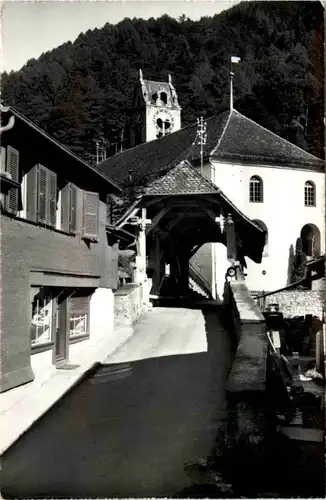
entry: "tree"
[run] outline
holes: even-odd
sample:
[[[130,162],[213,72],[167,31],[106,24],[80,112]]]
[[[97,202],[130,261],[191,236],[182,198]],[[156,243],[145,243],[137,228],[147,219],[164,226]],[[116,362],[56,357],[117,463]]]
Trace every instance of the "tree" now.
[[[297,238],[296,243],[293,271],[292,278],[292,283],[302,280],[306,277],[306,261],[307,259],[305,254],[303,251],[302,246],[302,242],[301,238]]]
[[[2,74],[2,96],[6,104],[14,106],[33,121],[81,154],[88,156],[93,153],[93,143],[101,133],[111,144],[116,143],[130,111],[131,97],[141,67],[147,79],[166,81],[168,72],[172,74],[182,108],[183,127],[194,123],[199,114],[209,117],[219,113],[228,107],[229,93],[229,62],[231,53],[240,56],[242,61],[235,69],[234,87],[235,107],[244,114],[258,123],[319,157],[324,155],[324,23],[323,8],[320,2],[243,2],[217,15],[194,21],[182,16],[177,20],[165,15],[158,19],[126,19],[114,26],[108,23],[101,29],[90,30],[78,36],[74,43],[68,42],[30,61],[19,71]]]

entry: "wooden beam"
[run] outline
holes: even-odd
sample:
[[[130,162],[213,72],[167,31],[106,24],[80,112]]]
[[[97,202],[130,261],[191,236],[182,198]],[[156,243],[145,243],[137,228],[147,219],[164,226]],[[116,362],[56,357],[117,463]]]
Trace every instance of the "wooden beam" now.
[[[154,216],[150,225],[146,230],[146,235],[147,235],[156,227],[159,222],[167,213],[171,211],[171,207],[167,207],[162,209]]]

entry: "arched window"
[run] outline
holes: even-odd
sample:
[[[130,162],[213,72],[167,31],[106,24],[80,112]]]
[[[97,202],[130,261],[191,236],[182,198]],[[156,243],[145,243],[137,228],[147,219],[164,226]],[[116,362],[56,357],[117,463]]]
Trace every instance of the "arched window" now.
[[[315,206],[316,204],[316,199],[315,186],[313,182],[312,181],[308,181],[305,183],[304,194],[304,205],[307,206]]]
[[[161,92],[160,96],[161,100],[164,104],[167,104],[167,96],[166,92]]]
[[[302,228],[300,236],[302,243],[302,249],[308,258],[312,258],[320,256],[321,249],[320,248],[320,232],[317,226],[313,224],[307,224]]]
[[[262,179],[258,176],[252,176],[250,180],[250,194],[249,192],[250,198],[250,202],[263,202],[263,183]]]
[[[267,227],[263,221],[259,220],[253,220],[253,222],[266,232],[265,241],[265,245],[263,251],[263,255],[264,257],[268,256],[268,231]]]

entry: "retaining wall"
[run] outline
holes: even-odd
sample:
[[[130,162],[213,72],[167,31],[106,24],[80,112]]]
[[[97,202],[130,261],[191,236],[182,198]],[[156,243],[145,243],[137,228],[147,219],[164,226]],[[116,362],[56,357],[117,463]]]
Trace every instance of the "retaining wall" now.
[[[326,290],[289,290],[276,293],[275,294],[266,296],[266,305],[273,303],[278,303],[280,310],[287,319],[295,316],[303,316],[307,314],[312,314],[322,320],[322,316],[323,310],[326,306]]]
[[[151,280],[149,279],[141,284],[130,283],[125,285],[117,290],[114,294],[114,312],[115,324],[116,326],[127,325],[132,325],[149,306],[149,291],[151,287]]]
[[[228,329],[233,337],[235,355],[227,385],[228,417],[226,435],[227,448],[231,450],[233,457],[240,456],[245,451],[251,461],[258,464],[261,460],[262,444],[266,434],[266,391],[266,378],[268,350],[265,321],[258,307],[255,303],[244,281],[226,282],[224,297],[225,314],[228,324]]]

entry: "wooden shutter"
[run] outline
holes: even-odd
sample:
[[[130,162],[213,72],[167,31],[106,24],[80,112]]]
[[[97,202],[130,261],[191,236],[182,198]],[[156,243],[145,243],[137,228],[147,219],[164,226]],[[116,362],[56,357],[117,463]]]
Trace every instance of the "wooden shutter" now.
[[[70,194],[70,184],[68,183],[62,188],[61,193],[61,224],[60,228],[62,231],[69,232],[69,216]]]
[[[70,191],[69,202],[70,200],[69,206],[69,232],[74,233],[76,232],[76,215],[77,195],[77,187],[72,184],[70,184]]]
[[[11,175],[11,179],[15,181],[19,181],[19,151],[10,146],[7,146],[7,157],[6,168],[7,172]],[[6,210],[11,213],[16,214],[18,210],[18,188],[11,188],[8,192],[6,196],[5,205]]]
[[[47,222],[48,203],[47,201],[48,197],[47,193],[48,193],[47,169],[40,164],[38,167],[38,211],[37,218],[38,222],[46,224]]]
[[[98,193],[84,191],[83,216],[83,237],[87,239],[94,240],[98,240],[98,221],[99,201],[99,197]]]
[[[38,165],[35,165],[26,175],[26,219],[36,222],[37,218],[38,202],[37,192],[38,186]]]
[[[1,150],[0,167],[0,172],[2,173],[6,171],[6,148],[2,146],[1,145]]]
[[[47,224],[53,227],[57,226],[56,225],[56,221],[57,195],[57,178],[56,174],[49,170],[47,172],[47,178],[48,190],[47,201],[48,205],[47,210]]]

